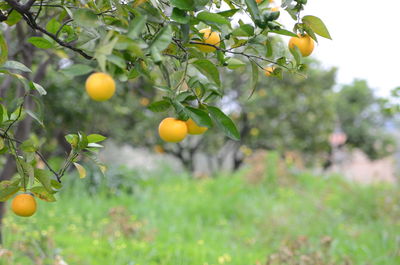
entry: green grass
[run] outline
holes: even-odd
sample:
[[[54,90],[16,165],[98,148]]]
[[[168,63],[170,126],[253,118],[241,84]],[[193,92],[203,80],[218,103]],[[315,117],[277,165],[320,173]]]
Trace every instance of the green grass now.
[[[68,264],[161,265],[214,265],[221,264],[244,265],[265,265],[268,256],[275,257],[275,264],[400,264],[400,196],[398,187],[383,186],[359,186],[334,177],[317,177],[305,174],[290,177],[289,184],[278,186],[270,185],[265,181],[256,185],[247,183],[240,174],[203,180],[194,180],[186,176],[166,174],[136,181],[135,193],[109,197],[103,193],[91,196],[75,185],[73,191],[66,186],[57,203],[39,203],[39,209],[35,217],[24,219],[8,213],[3,230],[5,235],[4,248],[14,253],[8,262],[0,256],[0,264],[54,264],[54,257],[60,255]]]

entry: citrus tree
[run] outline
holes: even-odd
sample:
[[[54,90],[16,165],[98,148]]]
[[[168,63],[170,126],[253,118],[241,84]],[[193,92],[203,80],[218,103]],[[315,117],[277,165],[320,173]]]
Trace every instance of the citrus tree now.
[[[46,79],[42,70],[52,63],[72,78],[87,77],[85,84],[81,84],[90,98],[97,102],[112,100],[114,94],[124,97],[140,78],[145,79],[157,91],[147,109],[155,112],[165,112],[170,116],[160,122],[159,135],[162,140],[169,142],[179,142],[189,134],[202,134],[210,127],[217,126],[229,139],[240,140],[240,134],[234,123],[218,106],[219,99],[225,95],[220,72],[223,68],[236,69],[251,65],[249,96],[256,90],[260,71],[267,72],[269,77],[282,77],[284,72],[305,76],[306,66],[301,58],[311,54],[318,35],[330,39],[329,33],[322,21],[316,16],[301,16],[307,0],[284,0],[280,8],[270,1],[240,0],[209,1],[205,0],[134,0],[85,1],[63,0],[50,1],[42,0],[5,0],[0,3],[0,18],[4,34],[0,34],[0,71],[4,87],[9,88],[4,83],[20,82],[22,89],[6,92],[0,108],[0,148],[2,153],[10,155],[7,165],[13,160],[18,174],[8,181],[12,174],[2,174],[3,180],[0,184],[0,200],[5,201],[20,191],[25,192],[15,197],[12,207],[16,214],[27,217],[35,212],[36,205],[31,195],[46,201],[55,201],[54,195],[61,187],[62,178],[69,167],[75,165],[81,177],[85,177],[86,171],[77,161],[83,156],[91,157],[96,163],[96,151],[105,137],[98,134],[72,133],[64,137],[71,147],[64,162],[57,171],[51,167],[40,150],[46,142],[39,142],[32,138],[22,139],[18,137],[20,129],[30,132],[25,120],[35,121],[45,129],[46,107],[42,102],[47,92],[38,80]],[[291,37],[288,47],[292,55],[277,57],[270,39],[277,34]],[[294,21],[289,29],[278,21],[281,12],[287,12]],[[72,109],[79,99],[72,99],[70,103]],[[36,75],[32,77],[31,72],[40,73]]]

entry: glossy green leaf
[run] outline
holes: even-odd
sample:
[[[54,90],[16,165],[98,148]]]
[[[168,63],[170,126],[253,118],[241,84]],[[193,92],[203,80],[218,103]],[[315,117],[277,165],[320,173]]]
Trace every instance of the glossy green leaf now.
[[[222,16],[225,17],[231,17],[237,13],[240,9],[229,9],[231,10],[227,10],[220,12],[217,13],[217,14]]]
[[[182,10],[184,10],[191,11],[195,9],[195,0],[172,0],[170,1],[172,5],[172,6],[176,7]]]
[[[187,16],[186,11],[180,9],[175,7],[173,10],[171,15],[171,19],[181,24],[185,24],[189,23],[189,16]]]
[[[73,16],[74,22],[81,26],[86,27],[96,27],[100,25],[101,24],[96,14],[93,10],[85,8],[78,8],[80,9],[76,9],[73,13]]]
[[[27,73],[33,72],[30,69],[23,64],[19,62],[15,61],[7,61],[0,67],[3,68],[11,70],[18,70],[24,72],[29,72]]]
[[[30,189],[31,194],[32,193],[38,198],[44,201],[49,202],[55,202],[56,200],[56,199],[53,194],[50,193],[47,189],[42,186],[37,186]]]
[[[41,94],[42,96],[47,94],[47,91],[40,85],[32,81],[30,83],[29,81],[30,88],[35,90],[39,92],[40,96]]]
[[[315,16],[307,15],[302,18],[302,22],[308,25],[314,32],[320,36],[328,39],[332,39],[329,32],[327,28],[321,19]]]
[[[217,107],[209,106],[207,108],[212,118],[217,125],[225,134],[227,136],[232,139],[237,141],[240,140],[240,134],[235,125],[233,121]]]
[[[61,72],[66,75],[71,77],[85,75],[90,73],[95,70],[91,67],[91,66],[83,64],[74,64],[65,68],[61,69]]]
[[[139,15],[135,17],[129,24],[127,36],[132,39],[136,39],[141,33],[145,27],[146,20],[146,16],[140,15]]]
[[[197,14],[196,18],[207,23],[208,22],[219,24],[223,25],[223,24],[231,26],[230,25],[230,21],[226,18],[225,17],[215,13],[212,13],[207,11],[203,11],[198,14]]]
[[[254,27],[252,25],[248,24],[244,24],[239,27],[233,30],[232,33],[233,36],[240,36],[249,37],[254,35]]]
[[[189,116],[197,125],[205,127],[212,127],[212,121],[208,113],[200,109],[198,109],[191,107],[187,107],[185,108],[189,111],[187,112]]]
[[[166,49],[168,47],[172,40],[172,30],[170,25],[164,27],[154,38],[152,43],[151,44],[150,48],[157,49],[158,51],[162,51]]]
[[[294,33],[285,29],[280,29],[278,30],[271,30],[270,32],[282,35],[293,37],[299,37]]]
[[[16,10],[12,10],[12,11],[8,16],[7,20],[5,22],[8,26],[12,26],[16,24],[22,19],[22,15],[17,11]]]
[[[52,174],[50,171],[42,169],[36,168],[34,170],[34,175],[36,179],[40,182],[47,191],[51,193],[52,192],[51,179]]]
[[[53,43],[46,39],[42,37],[30,37],[28,40],[28,42],[32,44],[36,47],[38,48],[45,49],[51,48],[53,47]]]
[[[105,137],[105,136],[98,134],[91,134],[87,136],[87,139],[89,143],[95,143],[103,141],[108,138]]]
[[[166,100],[162,100],[154,102],[150,103],[147,108],[152,111],[155,112],[162,112],[167,110],[171,105],[170,101]]]
[[[235,69],[245,66],[246,64],[242,61],[238,59],[234,58],[230,58],[227,62],[228,65],[226,66],[230,69]]]
[[[221,85],[221,83],[218,68],[210,61],[206,59],[199,59],[201,60],[196,60],[196,61],[192,63],[200,72],[208,77],[219,86]]]

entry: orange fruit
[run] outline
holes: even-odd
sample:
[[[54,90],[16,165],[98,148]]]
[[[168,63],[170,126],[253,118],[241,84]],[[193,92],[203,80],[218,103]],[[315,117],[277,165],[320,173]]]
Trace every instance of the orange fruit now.
[[[116,88],[114,79],[109,75],[105,73],[99,72],[91,74],[88,78],[87,78],[85,86],[86,87],[86,91],[90,98],[91,98],[96,101],[105,101],[109,99],[114,95],[115,91]]]
[[[207,28],[208,29],[203,29],[199,31],[199,32],[203,34],[203,43],[214,45],[218,47],[219,47],[220,43],[220,37],[219,33],[215,32],[212,32],[211,29]],[[211,46],[198,44],[196,46],[203,52],[207,52],[205,53],[212,52],[213,52],[217,49]]]
[[[269,66],[264,69],[265,71],[265,75],[267,76],[271,76],[271,75],[273,72],[275,68],[273,66]]]
[[[159,135],[161,139],[167,142],[172,142],[174,143],[182,141],[186,136],[188,132],[188,129],[186,124],[185,121],[180,120],[170,117],[168,117],[161,121],[161,122],[158,129]]]
[[[312,38],[308,35],[306,34],[302,36],[300,34],[299,37],[292,37],[289,41],[289,48],[293,49],[295,45],[296,46],[296,48],[297,46],[303,57],[305,57],[309,56],[313,51],[314,47],[314,42]]]
[[[192,119],[188,119],[186,122],[187,127],[188,129],[188,133],[194,135],[198,135],[202,134],[208,130],[208,128],[206,127],[202,127],[197,125]]]
[[[37,207],[37,205],[35,199],[32,195],[28,194],[18,194],[13,200],[11,204],[11,208],[14,213],[19,216],[26,217],[32,216],[36,211]]]

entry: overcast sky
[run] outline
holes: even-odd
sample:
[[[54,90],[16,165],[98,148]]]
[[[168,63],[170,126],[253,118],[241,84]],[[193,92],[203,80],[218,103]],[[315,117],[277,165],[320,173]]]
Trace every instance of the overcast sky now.
[[[351,82],[355,78],[359,78],[366,79],[371,87],[375,89],[378,95],[389,95],[390,90],[400,85],[400,1],[398,0],[321,0],[309,0],[303,14],[315,15],[321,18],[327,26],[333,39],[332,41],[321,38],[313,54],[317,58],[322,61],[325,66],[338,66],[338,76],[337,80],[339,84],[346,84]],[[292,26],[290,20],[286,20],[290,23],[283,23]]]

